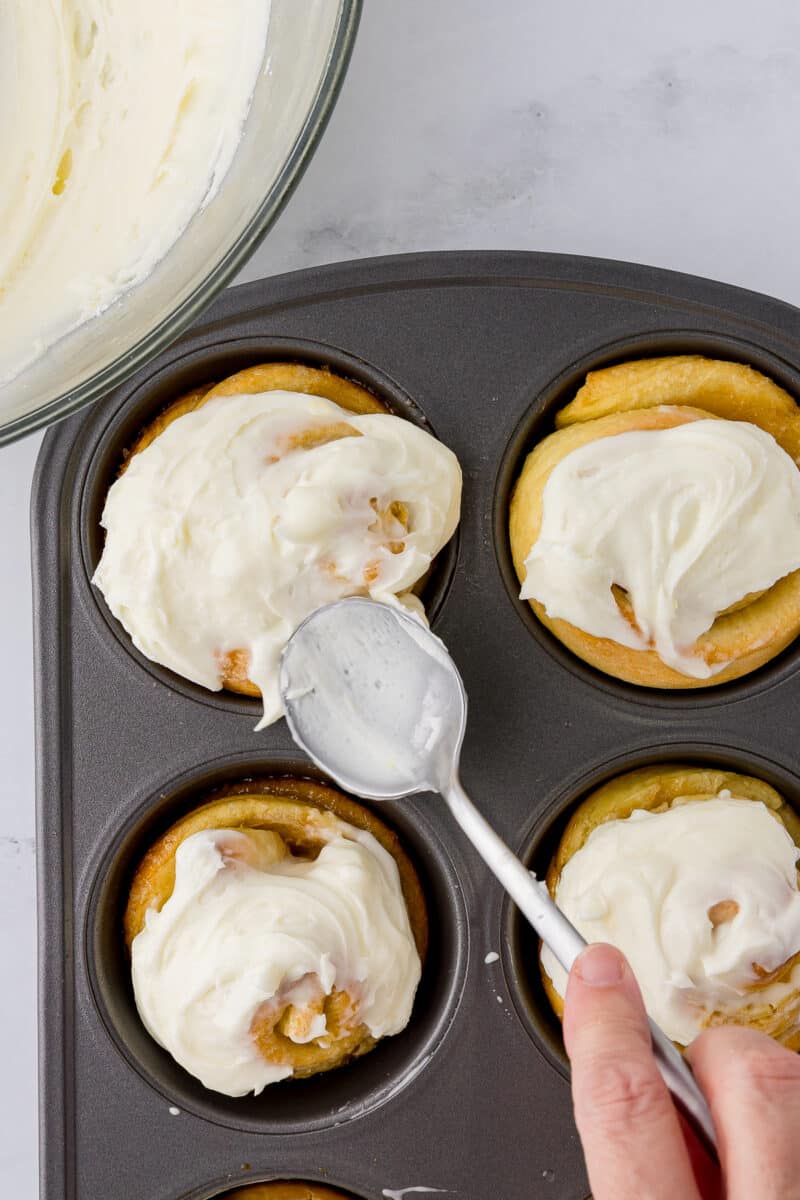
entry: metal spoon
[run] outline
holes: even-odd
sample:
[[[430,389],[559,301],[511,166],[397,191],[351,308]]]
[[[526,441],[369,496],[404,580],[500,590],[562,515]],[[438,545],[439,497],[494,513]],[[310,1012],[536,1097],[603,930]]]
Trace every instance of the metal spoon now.
[[[472,803],[459,780],[459,757],[466,727],[467,699],[462,679],[444,644],[415,618],[392,606],[356,597],[319,608],[298,627],[283,651],[279,684],[291,733],[297,744],[346,790],[372,800],[399,799],[418,792],[439,792],[466,836],[567,972],[587,943],[550,897],[548,890],[516,857]],[[673,1096],[710,1153],[716,1158],[716,1139],[710,1111],[687,1063],[663,1032],[650,1021],[653,1046],[658,1066]]]

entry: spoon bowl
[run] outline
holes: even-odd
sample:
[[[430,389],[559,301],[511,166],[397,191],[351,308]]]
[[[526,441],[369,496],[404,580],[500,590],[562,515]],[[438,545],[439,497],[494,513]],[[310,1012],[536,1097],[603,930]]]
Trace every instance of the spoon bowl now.
[[[463,683],[443,643],[416,618],[402,610],[362,598],[350,598],[319,609],[301,624],[283,651],[279,683],[293,740],[330,772],[345,789],[373,800],[398,799],[415,793],[445,790],[460,751],[466,726],[467,698]]]

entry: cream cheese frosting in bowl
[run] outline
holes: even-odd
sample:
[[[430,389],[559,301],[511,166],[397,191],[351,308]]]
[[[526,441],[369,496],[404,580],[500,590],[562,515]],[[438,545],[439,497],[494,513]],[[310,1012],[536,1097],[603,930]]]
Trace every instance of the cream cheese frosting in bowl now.
[[[264,709],[260,728],[282,716],[276,672],[283,645],[304,617],[324,604],[348,595],[367,595],[390,604],[402,604],[424,618],[423,606],[412,590],[457,528],[462,476],[455,455],[429,434],[406,420],[381,412],[356,415],[321,397],[292,392],[272,391],[245,395],[218,395],[171,422],[145,449],[135,454],[109,491],[102,520],[107,540],[94,579],[109,607],[146,657],[213,691],[222,687],[226,659],[234,650],[247,652],[249,677],[261,693]]]
[[[56,341],[102,311],[148,275],[185,229],[193,215],[214,197],[236,152],[266,48],[270,0],[231,0],[223,7],[211,0],[111,4],[106,0],[81,0],[76,4],[13,0],[0,17],[0,45],[4,44],[8,70],[0,71],[2,110],[16,114],[0,128],[5,184],[0,197],[0,385],[9,382]]]
[[[222,5],[209,0],[113,4],[108,0],[11,0],[0,7],[0,105],[15,116],[0,128],[5,184],[0,201],[0,317],[5,334],[0,351],[0,443],[106,393],[179,333],[241,265],[278,212],[309,157],[343,73],[355,30],[356,0],[312,0],[300,7],[291,0],[234,0]]]

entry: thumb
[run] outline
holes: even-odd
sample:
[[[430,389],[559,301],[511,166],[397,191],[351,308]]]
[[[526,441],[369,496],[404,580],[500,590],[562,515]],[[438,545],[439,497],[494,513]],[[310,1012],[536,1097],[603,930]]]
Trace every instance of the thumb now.
[[[678,1117],[653,1056],[648,1021],[638,987],[625,957],[611,946],[595,943],[582,952],[571,971],[565,1002],[564,1037],[571,1064],[574,1109],[595,1200],[675,1200],[700,1200]]]

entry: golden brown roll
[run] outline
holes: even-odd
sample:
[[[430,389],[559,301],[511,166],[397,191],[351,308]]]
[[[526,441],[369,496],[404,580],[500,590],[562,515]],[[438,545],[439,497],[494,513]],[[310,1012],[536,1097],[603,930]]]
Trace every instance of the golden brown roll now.
[[[287,1076],[304,1077],[332,1069],[373,1048],[379,1038],[406,1025],[429,939],[426,906],[417,873],[397,838],[372,812],[332,789],[309,780],[276,778],[226,788],[176,822],[146,852],[134,873],[124,916],[124,938],[131,954],[136,1003],[146,1027],[184,1067],[214,1089],[236,1096]]]
[[[650,688],[710,687],[743,676],[772,659],[800,633],[800,474],[800,411],[791,395],[750,366],[691,355],[633,361],[590,373],[573,400],[556,416],[556,430],[529,453],[512,495],[509,526],[512,557],[524,594],[540,621],[576,656],[609,675]],[[690,644],[668,643],[663,631],[685,614],[692,638]],[[709,592],[725,594],[724,607],[701,616]],[[588,630],[562,614],[583,614]],[[629,436],[599,448],[601,440]],[[554,570],[569,573],[556,582]],[[559,604],[557,589],[569,595]],[[620,632],[600,637],[597,630]]]
[[[283,715],[277,681],[279,656],[293,629],[318,606],[355,594],[423,610],[417,595],[435,557],[454,533],[459,519],[461,476],[456,457],[425,430],[391,413],[369,390],[328,370],[287,363],[265,363],[181,395],[145,427],[134,442],[107,497],[102,519],[107,538],[93,581],[142,654],[203,687],[262,697],[264,726]]]
[[[322,397],[355,414],[386,413],[390,410],[369,391],[358,384],[335,374],[326,368],[314,368],[294,363],[271,362],[244,369],[218,383],[199,386],[184,393],[168,405],[143,428],[124,457],[120,472],[124,472],[131,458],[145,449],[176,419],[201,407],[216,396],[227,395],[255,394],[277,390]]]
[[[728,771],[680,765],[657,765],[628,772],[597,788],[580,803],[565,828],[546,875],[550,893],[588,940],[616,944],[630,959],[650,1013],[678,1045],[684,1046],[706,1026],[740,1024],[764,1031],[791,1048],[800,1050],[800,897],[797,866],[800,818],[781,795],[762,780]],[[541,949],[542,977],[548,1000],[559,1017],[563,1015],[564,974],[546,948]]]
[[[348,1200],[346,1194],[323,1185],[276,1181],[272,1182],[248,1185],[226,1194],[224,1200]]]
[[[272,362],[242,370],[218,383],[199,387],[181,395],[148,423],[141,432],[125,456],[120,473],[124,473],[131,459],[145,449],[178,418],[201,407],[216,396],[255,394],[279,390],[324,398],[355,414],[388,413],[388,409],[367,389],[324,368],[314,368],[294,363]],[[260,688],[248,678],[249,652],[240,648],[233,648],[220,657],[222,687],[231,692],[256,697],[261,695]],[[306,448],[351,435],[351,427],[334,421],[329,426],[302,434],[298,434],[294,445],[286,448]]]

